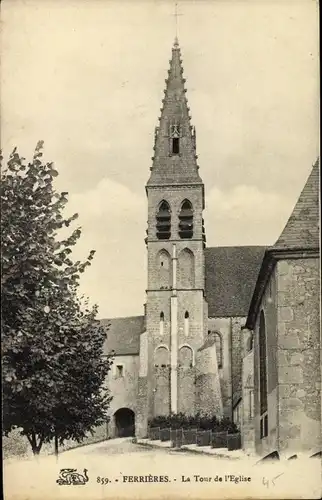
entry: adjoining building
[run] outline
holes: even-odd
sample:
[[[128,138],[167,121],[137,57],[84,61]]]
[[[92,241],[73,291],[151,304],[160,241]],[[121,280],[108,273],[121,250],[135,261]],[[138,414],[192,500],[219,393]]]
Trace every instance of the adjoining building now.
[[[245,429],[244,447],[255,447],[257,452],[261,455],[277,450],[281,452],[321,449],[321,359],[320,298],[319,232],[319,160],[314,166],[302,192],[282,233],[274,245],[266,250],[253,294],[246,323],[243,379],[247,382],[243,389]],[[246,409],[252,393],[254,398],[254,408]],[[248,417],[253,410],[252,419]]]

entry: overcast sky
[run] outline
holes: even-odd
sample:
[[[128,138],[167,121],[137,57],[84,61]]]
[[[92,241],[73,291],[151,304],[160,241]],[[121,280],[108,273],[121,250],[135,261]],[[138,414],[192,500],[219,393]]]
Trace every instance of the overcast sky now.
[[[147,216],[147,202],[144,188],[150,171],[154,132],[160,110],[175,31],[174,2],[170,1],[48,0],[5,0],[2,4],[2,36],[1,141],[5,157],[16,145],[23,156],[29,158],[38,140],[45,140],[45,160],[54,161],[59,173],[57,188],[70,193],[70,211],[78,211],[83,232],[74,256],[84,258],[92,247],[97,251],[94,262],[82,280],[82,291],[100,306],[100,318],[142,314],[146,283],[146,260],[144,240]],[[273,244],[280,234],[318,154],[318,28],[317,3],[313,0],[223,0],[179,1],[178,32],[192,122],[196,126],[200,173],[206,187],[206,206],[205,221],[208,246]]]

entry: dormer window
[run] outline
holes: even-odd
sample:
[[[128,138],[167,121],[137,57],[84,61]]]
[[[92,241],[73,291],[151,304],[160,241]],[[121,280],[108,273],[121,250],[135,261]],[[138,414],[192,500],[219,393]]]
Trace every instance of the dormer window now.
[[[180,153],[180,136],[181,136],[179,124],[174,124],[170,126],[170,155],[179,155]]]
[[[178,155],[180,153],[179,138],[173,138],[172,141],[172,154],[174,155]]]

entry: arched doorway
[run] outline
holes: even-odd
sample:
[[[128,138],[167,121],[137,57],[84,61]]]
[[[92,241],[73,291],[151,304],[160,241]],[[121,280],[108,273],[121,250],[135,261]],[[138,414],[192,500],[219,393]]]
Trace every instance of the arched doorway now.
[[[128,408],[121,408],[116,411],[114,415],[115,425],[115,433],[116,437],[127,437],[135,435],[135,415],[133,411]]]

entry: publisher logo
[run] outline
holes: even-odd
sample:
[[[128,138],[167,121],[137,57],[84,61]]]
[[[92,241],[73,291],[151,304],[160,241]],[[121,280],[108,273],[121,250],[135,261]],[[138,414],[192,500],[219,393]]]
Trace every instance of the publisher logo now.
[[[84,485],[88,482],[89,478],[87,474],[87,469],[83,469],[83,474],[77,472],[77,469],[72,469],[66,468],[60,470],[59,477],[56,481],[59,485],[71,485],[73,486]]]

